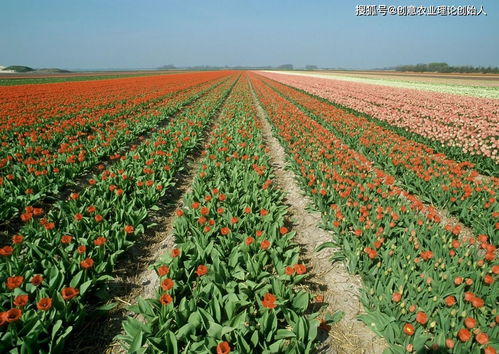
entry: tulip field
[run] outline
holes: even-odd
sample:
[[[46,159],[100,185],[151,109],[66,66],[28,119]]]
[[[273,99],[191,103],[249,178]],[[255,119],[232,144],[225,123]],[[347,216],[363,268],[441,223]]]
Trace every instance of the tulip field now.
[[[264,73],[269,77],[290,85],[354,110],[364,113],[382,122],[387,122],[392,128],[402,128],[404,135],[415,133],[416,139],[421,140],[438,152],[442,151],[450,157],[459,160],[472,160],[478,167],[492,174],[499,160],[498,150],[499,144],[498,138],[499,134],[498,117],[499,103],[497,99],[462,96],[418,90],[403,89],[377,85],[368,85],[351,82],[319,78],[301,77],[271,73]]]
[[[146,239],[152,216],[170,203],[177,205],[171,212],[172,230],[167,237],[170,245],[144,270],[155,273],[155,294],[132,296],[112,343],[88,348],[86,352],[124,353],[288,353],[339,352],[331,339],[340,324],[349,325],[343,317],[310,282],[316,262],[343,263],[348,272],[362,280],[358,297],[363,309],[354,319],[384,340],[384,353],[495,353],[499,348],[499,298],[497,249],[499,242],[499,99],[270,72],[213,71],[189,72],[0,86],[0,353],[64,353],[94,320],[104,322],[117,304],[109,285],[134,247],[158,241]],[[329,236],[315,251],[332,249],[332,258],[308,260],[295,238],[299,232],[291,211],[286,186],[281,183],[264,125],[269,127],[286,155],[286,165],[312,209],[320,213],[320,225]],[[174,197],[183,182],[188,184],[180,197]]]

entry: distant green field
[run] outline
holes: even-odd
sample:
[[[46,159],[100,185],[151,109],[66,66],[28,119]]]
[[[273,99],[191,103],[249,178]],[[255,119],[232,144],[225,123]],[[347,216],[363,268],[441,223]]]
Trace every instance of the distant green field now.
[[[166,75],[178,72],[148,72],[146,73],[116,74],[98,75],[100,74],[92,75],[71,76],[65,77],[44,77],[22,78],[11,77],[7,78],[3,77],[0,77],[0,86],[10,86],[30,84],[34,84],[57,83],[61,82],[84,81],[95,80],[110,79],[132,77],[146,76],[161,75]]]

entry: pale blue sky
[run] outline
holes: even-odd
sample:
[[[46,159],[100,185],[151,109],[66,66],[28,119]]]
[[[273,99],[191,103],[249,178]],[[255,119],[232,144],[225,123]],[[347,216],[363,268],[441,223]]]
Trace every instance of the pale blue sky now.
[[[445,61],[453,65],[499,66],[499,0],[367,0],[148,0],[2,0],[0,10],[0,65],[20,64],[36,67],[85,68],[151,68],[166,64],[185,65],[241,65],[254,66],[290,63],[299,66],[313,64],[323,67],[370,68],[435,61]],[[356,4],[419,5],[483,5],[489,16],[471,17],[355,17]]]

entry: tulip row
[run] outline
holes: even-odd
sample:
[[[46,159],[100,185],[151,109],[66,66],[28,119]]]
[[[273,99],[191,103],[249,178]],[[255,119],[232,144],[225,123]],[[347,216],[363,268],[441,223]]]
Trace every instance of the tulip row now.
[[[469,163],[458,163],[441,154],[437,154],[425,145],[413,141],[397,134],[374,123],[363,117],[358,117],[337,108],[323,101],[274,81],[265,78],[265,82],[305,112],[309,116],[331,131],[349,146],[360,151],[380,168],[396,177],[403,188],[438,207],[447,210],[458,218],[467,226],[471,226],[476,234],[495,235],[499,229],[499,204],[496,198],[496,192],[499,186],[499,177],[484,178],[471,168]]]
[[[498,141],[499,129],[497,124],[498,100],[421,91],[319,78],[299,77],[274,73],[261,73],[264,75],[280,82],[298,88],[339,105],[343,109],[353,110],[356,115],[365,115],[378,124],[430,146],[437,152],[443,152],[453,159],[459,161],[473,161],[480,173],[497,174],[497,165],[499,158],[497,145]]]
[[[13,126],[6,125],[0,128],[3,148],[0,152],[0,166],[4,167],[19,164],[46,166],[47,161],[56,158],[58,152],[67,152],[70,145],[77,145],[96,138],[91,134],[98,134],[115,124],[146,110],[155,113],[154,107],[163,104],[168,97],[222,75],[213,73],[203,75],[170,76],[168,80],[153,78],[147,81],[141,80],[134,82],[126,79],[118,80],[108,80],[98,85],[91,83],[80,83],[56,85],[42,85],[42,91],[39,85],[20,87],[24,95],[20,97],[14,92],[5,94],[7,106],[0,101],[0,107],[5,109],[0,120],[8,121],[12,120],[17,124]],[[14,112],[8,109],[10,103]],[[8,174],[8,170],[4,169],[4,174]]]
[[[72,126],[70,119],[74,118],[78,120],[85,115],[100,116],[113,113],[113,108],[123,109],[137,104],[187,87],[203,76],[198,74],[179,74],[175,75],[123,78],[119,80],[108,80],[36,85],[23,85],[12,87],[0,87],[0,130],[4,132],[0,138],[1,143],[19,139],[28,141],[33,138],[38,139],[37,129],[45,133],[56,132],[59,126]],[[214,75],[208,73],[204,76]]]
[[[429,215],[419,213],[414,204],[399,196],[402,192],[394,177],[377,168],[363,155],[351,149],[331,132],[262,82],[257,76],[253,76],[252,81],[262,105],[267,112],[275,133],[290,157],[290,162],[304,191],[311,197],[323,216],[323,227],[334,230],[335,238],[321,247],[340,246],[341,251],[333,258],[345,260],[350,271],[363,275],[364,290],[361,299],[368,313],[359,317],[376,332],[386,338],[392,353],[399,353],[440,348],[453,353],[478,352],[495,353],[499,336],[497,323],[499,319],[496,310],[498,289],[497,278],[499,267],[495,261],[496,247],[490,243],[487,235],[462,239],[444,228]]]
[[[53,143],[49,141],[44,146],[43,142],[34,142],[35,147],[24,144],[2,149],[6,154],[16,158],[6,159],[7,163],[1,168],[0,185],[0,198],[4,201],[0,209],[0,222],[4,222],[21,213],[22,221],[29,220],[29,212],[22,212],[26,208],[44,200],[49,195],[55,195],[68,183],[107,156],[115,159],[120,158],[120,153],[135,139],[143,133],[155,126],[185,105],[204,94],[214,84],[213,80],[220,79],[221,74],[199,77],[193,82],[187,80],[190,87],[169,94],[140,105],[135,105],[132,109],[120,112],[112,116],[97,117],[90,119],[83,119],[82,125],[76,125],[63,130],[57,134],[64,140],[58,142],[53,152],[49,145]]]
[[[183,207],[177,210],[174,231],[176,248],[161,257],[155,265],[160,281],[157,299],[139,300],[132,310],[141,315],[143,321],[130,317],[124,324],[125,334],[119,337],[129,352],[150,352],[175,353],[181,352],[254,353],[258,352],[307,353],[313,350],[319,324],[317,315],[307,311],[311,301],[309,292],[292,288],[306,276],[306,267],[299,263],[299,248],[291,241],[294,235],[284,226],[287,207],[283,204],[283,194],[273,183],[270,162],[263,141],[260,122],[256,118],[257,114],[247,78],[239,82],[223,108],[218,122],[202,155],[201,167],[194,180],[191,191],[184,198]]]
[[[203,100],[198,100],[178,115],[163,129],[154,129],[151,137],[132,149],[117,162],[88,180],[88,187],[78,194],[73,192],[66,201],[57,202],[47,214],[42,216],[43,210],[32,210],[34,217],[23,226],[18,234],[12,236],[12,245],[1,247],[0,264],[0,305],[3,310],[0,316],[0,351],[17,350],[24,352],[59,352],[63,350],[64,341],[74,326],[83,320],[87,312],[86,304],[90,301],[95,303],[99,297],[106,294],[105,281],[109,279],[118,256],[133,244],[134,236],[142,234],[148,212],[174,183],[174,177],[183,167],[187,155],[197,146],[212,118],[234,85],[236,78],[233,74],[230,78],[210,91]]]
[[[156,78],[152,78],[148,81],[129,82],[125,79],[117,80],[108,80],[104,87],[80,87],[81,83],[73,83],[74,87],[67,84],[63,86],[67,91],[62,95],[51,98],[42,104],[49,112],[40,109],[36,94],[40,94],[37,86],[28,86],[25,96],[22,100],[15,95],[6,95],[9,99],[18,104],[12,107],[17,108],[18,112],[1,112],[4,120],[13,119],[21,125],[17,126],[8,126],[0,128],[2,132],[2,146],[6,148],[0,152],[1,161],[5,163],[3,158],[10,153],[11,157],[10,164],[14,160],[22,161],[31,156],[36,158],[44,150],[51,154],[72,140],[80,137],[77,133],[84,133],[85,138],[96,126],[102,127],[108,121],[120,116],[140,112],[178,92],[203,83],[224,76],[220,73],[206,73],[202,75],[187,74],[179,76],[171,76],[168,81],[160,81]],[[49,94],[60,93],[60,85],[49,85],[45,89]],[[22,114],[33,118],[29,125],[22,124]],[[68,103],[67,97],[68,94],[72,94]]]

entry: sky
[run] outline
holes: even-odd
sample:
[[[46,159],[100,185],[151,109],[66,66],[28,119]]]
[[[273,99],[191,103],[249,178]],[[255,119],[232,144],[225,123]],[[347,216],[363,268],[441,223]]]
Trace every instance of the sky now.
[[[499,0],[242,0],[2,0],[0,12],[0,65],[27,65],[35,68],[98,69],[154,68],[168,64],[179,66],[214,65],[219,66],[274,66],[289,63],[297,67],[308,65],[332,68],[364,69],[440,61],[455,65],[499,66]],[[487,16],[469,17],[449,17],[355,16],[356,5],[464,5],[483,6]]]

